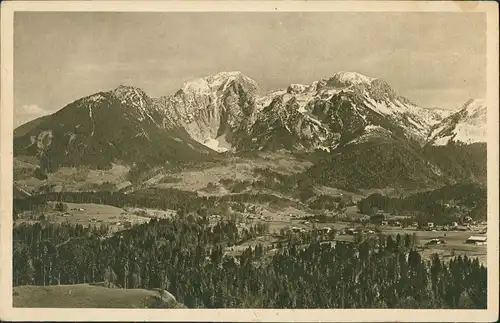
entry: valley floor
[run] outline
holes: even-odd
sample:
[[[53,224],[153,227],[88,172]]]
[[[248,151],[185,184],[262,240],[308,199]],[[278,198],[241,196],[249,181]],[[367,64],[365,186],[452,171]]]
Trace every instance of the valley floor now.
[[[278,240],[276,237],[282,230],[301,229],[306,231],[319,230],[323,228],[330,228],[338,231],[335,241],[354,241],[354,236],[340,233],[345,229],[350,228],[363,227],[359,224],[339,221],[331,223],[320,223],[303,220],[304,218],[313,215],[303,209],[289,206],[283,207],[260,205],[255,212],[238,213],[238,222],[241,229],[257,223],[262,223],[268,225],[269,233],[246,242],[240,245],[227,247],[226,254],[239,255],[246,248],[260,244],[264,246],[269,246]],[[171,210],[167,211],[155,209],[126,207],[120,208],[107,205],[83,203],[66,203],[69,209],[64,217],[61,212],[51,211],[45,213],[45,218],[52,222],[99,226],[103,224],[108,226],[111,232],[115,232],[124,230],[131,226],[147,222],[153,218],[168,218],[175,215],[175,211]],[[487,245],[480,245],[466,244],[465,240],[471,236],[483,236],[482,231],[485,226],[479,226],[462,231],[430,231],[420,230],[414,227],[399,228],[387,225],[378,227],[383,235],[415,234],[417,239],[416,243],[425,258],[429,258],[435,253],[444,259],[448,259],[454,256],[463,255],[470,257],[477,257],[482,264],[486,266],[487,254]],[[39,222],[36,217],[22,217],[15,222],[15,224]],[[443,240],[447,244],[433,245],[424,245],[429,241],[436,238]],[[356,214],[355,207],[349,207],[346,212],[352,216]],[[212,216],[211,222],[221,221],[219,217]],[[56,202],[49,202],[53,206]]]

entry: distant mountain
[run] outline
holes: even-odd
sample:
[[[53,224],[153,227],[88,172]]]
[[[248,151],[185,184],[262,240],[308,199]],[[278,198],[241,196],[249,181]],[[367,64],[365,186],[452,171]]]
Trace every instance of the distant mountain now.
[[[439,113],[433,110],[420,107],[400,96],[384,81],[352,72],[338,72],[328,79],[319,80],[310,85],[292,84],[285,90],[275,91],[258,99],[257,115],[254,122],[249,128],[249,136],[241,143],[239,148],[252,150],[285,149],[304,151],[319,149],[329,151],[363,133],[366,127],[379,126],[407,140],[423,145],[432,126],[441,120]]]
[[[151,169],[156,173],[156,167],[173,167],[210,159],[223,152],[248,153],[270,152],[281,150],[304,154],[320,151],[321,156],[306,174],[322,184],[356,188],[397,186],[416,187],[458,182],[462,180],[483,181],[485,177],[485,150],[481,148],[446,148],[446,153],[439,146],[451,143],[471,144],[484,141],[486,125],[486,107],[481,100],[472,100],[456,113],[438,109],[423,108],[398,95],[386,81],[353,72],[339,72],[308,85],[292,84],[285,89],[265,93],[255,81],[240,72],[223,72],[187,82],[172,95],[153,99],[140,89],[128,86],[120,86],[108,92],[101,92],[79,99],[53,114],[32,121],[17,128],[14,134],[14,156],[35,156],[43,172],[54,172],[62,166],[88,166],[107,169],[112,163],[129,165],[136,176],[141,169]],[[39,178],[44,178],[43,173],[38,172]]]
[[[143,164],[147,165],[162,164],[174,164],[196,160],[208,155],[210,151],[191,138],[184,130],[178,129],[166,131],[161,123],[160,111],[156,110],[150,98],[140,89],[124,86],[120,86],[110,92],[102,92],[77,100],[51,115],[35,120],[16,129],[14,133],[14,155],[22,155],[35,156],[39,159],[41,168],[49,172],[53,171],[62,166],[92,165],[101,168],[106,168],[113,162],[119,161],[130,165]]]
[[[487,136],[487,106],[483,99],[471,99],[458,111],[445,118],[440,122],[432,127],[429,137],[429,144],[437,146],[446,145],[451,142],[465,144],[486,142]]]
[[[255,100],[259,96],[261,89],[255,81],[240,72],[222,72],[215,75],[201,78],[187,82],[173,95],[160,98],[153,103],[162,114],[163,121],[166,126],[184,129],[193,139],[214,150],[220,152],[228,151],[236,144],[241,133],[245,132],[251,122],[255,112],[256,106]]]

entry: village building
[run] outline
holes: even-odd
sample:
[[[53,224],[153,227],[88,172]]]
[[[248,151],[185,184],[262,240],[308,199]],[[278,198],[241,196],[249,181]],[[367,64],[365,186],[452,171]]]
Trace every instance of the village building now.
[[[349,235],[354,235],[355,233],[355,229],[351,228],[349,228],[345,230],[345,233]]]
[[[443,244],[447,243],[443,240],[438,238],[435,238],[431,239],[428,243],[427,241],[426,245],[436,245]]]
[[[389,223],[391,226],[400,227],[402,226],[400,222],[400,221],[395,220],[391,220],[390,222],[389,220]]]
[[[471,236],[464,242],[468,244],[482,245],[486,245],[487,241],[487,237],[473,236]]]

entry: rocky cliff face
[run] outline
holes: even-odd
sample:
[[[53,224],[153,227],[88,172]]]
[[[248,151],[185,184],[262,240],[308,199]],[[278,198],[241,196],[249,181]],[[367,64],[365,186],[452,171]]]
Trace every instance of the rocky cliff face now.
[[[403,97],[398,96],[395,92],[385,81],[350,72],[338,72],[330,78],[317,81],[309,85],[292,84],[286,90],[276,91],[257,99],[261,111],[249,128],[249,138],[238,148],[243,149],[258,149],[281,148],[300,150],[309,150],[320,149],[329,151],[359,135],[367,133],[367,127],[381,127],[405,139],[421,145],[425,144],[429,132],[434,125],[442,119],[438,111],[420,107]],[[281,138],[272,135],[279,132]]]
[[[194,80],[186,83],[172,96],[160,98],[156,103],[157,107],[164,112],[164,126],[169,127],[176,127],[184,129],[195,140],[214,150],[221,152],[232,149],[239,133],[245,131],[252,119],[256,109],[255,100],[261,91],[256,82],[239,72],[225,72]]]

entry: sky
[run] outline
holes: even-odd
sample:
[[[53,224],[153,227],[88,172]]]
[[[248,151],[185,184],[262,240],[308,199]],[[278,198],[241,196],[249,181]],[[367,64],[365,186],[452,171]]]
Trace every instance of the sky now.
[[[14,113],[16,126],[42,115],[52,113],[80,98],[97,92],[111,90],[121,84],[139,87],[152,97],[173,94],[186,81],[224,71],[241,71],[258,82],[264,90],[270,90],[285,87],[292,83],[309,84],[316,80],[328,77],[339,71],[351,71],[386,80],[399,94],[422,106],[458,109],[470,98],[485,98],[486,92],[486,18],[484,13],[388,13],[380,12],[260,13],[109,13],[55,12],[16,12],[14,22]]]

